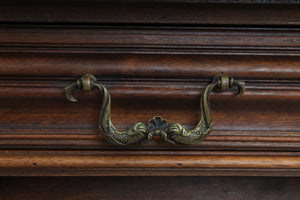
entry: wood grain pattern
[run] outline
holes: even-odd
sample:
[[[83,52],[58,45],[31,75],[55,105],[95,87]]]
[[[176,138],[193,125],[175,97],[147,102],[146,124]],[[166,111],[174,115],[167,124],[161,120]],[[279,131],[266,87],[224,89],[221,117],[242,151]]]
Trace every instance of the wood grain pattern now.
[[[76,25],[71,26],[53,25],[0,25],[0,43],[2,52],[52,52],[99,53],[132,53],[159,54],[163,53],[172,54],[209,54],[213,53],[218,54],[257,55],[261,54],[274,55],[298,55],[299,45],[299,28],[267,27],[262,28],[252,27],[212,27],[198,26],[194,27],[163,26],[118,26],[92,25],[88,26]]]
[[[300,72],[299,66],[300,60],[298,56],[293,57],[289,56],[263,56],[203,55],[147,55],[93,54],[45,54],[37,53],[33,54],[29,53],[0,53],[1,71],[1,77],[9,76],[11,81],[20,77],[44,77],[53,77],[66,78],[74,80],[86,73],[94,74],[97,78],[124,78],[128,77],[133,78],[142,78],[155,79],[159,78],[178,79],[197,79],[197,81],[206,80],[219,73],[226,73],[241,79],[272,80],[299,80]]]
[[[182,21],[187,25],[172,24],[172,20],[165,20],[166,25],[157,26],[144,18],[144,25],[132,24],[123,27],[118,24],[106,24],[111,18],[103,18],[103,24],[53,24],[34,24],[1,24],[0,30],[0,175],[5,176],[89,176],[178,175],[205,175],[289,176],[299,176],[300,124],[300,89],[299,28],[282,18],[283,23],[271,21],[279,19],[265,16],[266,24],[271,23],[277,27],[243,26],[249,23],[240,9],[231,14],[232,24],[225,26],[218,24],[209,27],[210,21]],[[108,144],[98,134],[98,120],[101,103],[99,92],[84,93],[76,92],[79,102],[75,104],[67,102],[64,95],[64,88],[86,73],[94,74],[109,90],[112,96],[112,120],[119,129],[127,128],[137,121],[145,122],[157,114],[171,122],[179,122],[189,129],[199,121],[199,98],[212,75],[226,73],[246,82],[246,94],[240,98],[234,98],[234,89],[225,93],[212,95],[211,102],[214,126],[211,136],[204,142],[193,146],[173,145],[163,144],[158,137],[151,143],[139,146],[120,147]],[[289,7],[288,18],[293,21],[299,14],[293,11],[296,7]],[[277,5],[272,5],[271,13],[278,10]],[[242,27],[231,26],[235,24],[244,23]],[[6,18],[8,22],[14,22],[13,18]],[[36,18],[32,18],[34,23],[40,21]],[[218,18],[211,23],[220,22]],[[258,20],[253,24],[261,24]],[[198,25],[207,22],[205,26]]]
[[[144,146],[120,147],[107,144],[98,134],[98,125],[99,111],[101,104],[99,92],[84,93],[79,91],[76,95],[80,99],[79,103],[69,103],[64,97],[64,88],[71,83],[72,77],[30,77],[6,77],[0,82],[1,112],[5,117],[1,118],[0,142],[1,148],[52,149],[67,149],[71,148],[80,149],[153,149],[212,150],[299,150],[299,109],[299,80],[286,80],[258,79],[254,79],[257,74],[253,74],[253,78],[243,79],[246,83],[246,94],[240,98],[233,98],[233,91],[220,94],[213,94],[211,100],[214,126],[213,132],[206,142],[192,146],[175,146],[161,143],[159,139]],[[114,77],[110,78],[97,77],[108,88],[112,95],[112,119],[118,128],[125,129],[137,121],[146,121],[156,115],[161,115],[170,122],[179,122],[190,128],[194,126],[199,119],[199,101],[201,93],[208,81],[207,79],[193,79],[181,78],[177,79],[121,78]],[[176,75],[182,77],[182,72]],[[122,65],[117,69],[122,70]],[[284,66],[280,69],[285,70]],[[57,68],[58,72],[62,69]]]
[[[118,148],[125,148],[106,144],[102,137],[98,137],[98,119],[100,103],[92,99],[90,101],[82,99],[80,103],[76,104],[70,104],[63,99],[48,101],[42,100],[41,102],[29,100],[22,103],[19,101],[2,101],[1,107],[4,118],[1,119],[1,148],[55,148],[90,148],[95,149]],[[162,144],[159,139],[142,147],[133,146],[127,148],[136,149],[144,148],[165,149],[205,149],[209,148],[222,149],[287,149],[294,150],[299,149],[299,132],[297,128],[299,125],[299,105],[297,100],[293,102],[289,101],[289,110],[284,109],[278,104],[267,102],[260,105],[255,104],[247,109],[240,111],[243,104],[233,110],[227,110],[241,103],[234,100],[228,103],[227,109],[219,105],[224,105],[224,100],[219,96],[219,100],[212,103],[213,107],[213,118],[215,126],[211,135],[205,142],[192,146],[177,146]],[[146,121],[154,115],[161,114],[171,122],[179,121],[187,127],[191,127],[196,124],[199,119],[198,101],[196,99],[193,104],[188,106],[183,104],[190,101],[176,101],[171,104],[178,107],[176,111],[171,107],[167,108],[163,105],[171,105],[170,100],[165,102],[161,101],[160,108],[152,104],[146,104],[139,102],[140,108],[124,102],[114,101],[113,113],[112,118],[117,127],[121,128],[125,128],[132,125],[135,121]],[[228,120],[228,113],[235,119]],[[148,109],[143,109],[144,105],[149,105]],[[279,115],[283,118],[274,118],[275,115]],[[277,109],[272,109],[271,105],[277,107]],[[264,111],[259,109],[265,107]],[[133,109],[139,109],[134,112]]]

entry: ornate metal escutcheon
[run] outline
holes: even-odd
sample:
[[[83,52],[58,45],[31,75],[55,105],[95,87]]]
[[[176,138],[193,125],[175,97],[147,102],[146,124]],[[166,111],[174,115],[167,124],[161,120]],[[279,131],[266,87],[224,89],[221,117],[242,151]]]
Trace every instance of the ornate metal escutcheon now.
[[[111,97],[106,87],[99,83],[93,75],[85,74],[73,84],[65,88],[65,94],[67,99],[72,102],[76,102],[78,100],[73,97],[73,91],[76,89],[81,89],[85,91],[91,91],[94,87],[100,90],[102,94],[102,104],[100,114],[99,124],[100,132],[107,141],[113,144],[122,145],[142,144],[151,141],[155,135],[157,136],[161,136],[162,140],[174,144],[195,144],[204,140],[210,133],[212,129],[212,119],[209,101],[209,97],[212,90],[223,91],[235,86],[238,88],[238,92],[236,96],[242,96],[245,90],[245,83],[240,81],[235,80],[231,77],[221,74],[214,76],[211,83],[206,87],[200,101],[201,115],[201,119],[194,129],[185,129],[181,124],[177,123],[168,124],[168,122],[159,116],[155,116],[145,124],[141,122],[134,123],[128,130],[118,130],[113,124],[111,120]]]

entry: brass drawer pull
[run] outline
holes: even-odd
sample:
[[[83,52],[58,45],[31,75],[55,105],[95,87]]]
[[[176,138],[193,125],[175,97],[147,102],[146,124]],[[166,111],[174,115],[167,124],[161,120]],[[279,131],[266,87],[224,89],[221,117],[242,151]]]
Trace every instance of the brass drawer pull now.
[[[224,91],[232,87],[237,86],[238,90],[237,96],[241,96],[245,92],[244,82],[238,81],[226,75],[220,74],[213,77],[212,81],[205,89],[200,101],[201,113],[201,119],[195,128],[190,130],[184,128],[181,124],[177,123],[168,124],[168,122],[159,116],[156,116],[149,120],[147,125],[141,122],[137,122],[133,126],[126,130],[118,130],[113,124],[111,120],[111,99],[110,94],[106,88],[102,84],[98,83],[95,77],[89,74],[85,74],[73,84],[65,88],[65,94],[67,99],[72,102],[77,102],[73,95],[73,91],[76,89],[81,89],[85,91],[90,91],[94,88],[98,88],[102,94],[102,105],[100,113],[99,127],[102,134],[107,141],[113,144],[123,145],[140,144],[153,140],[153,136],[161,136],[162,140],[174,144],[195,144],[204,140],[209,134],[212,128],[212,119],[209,101],[209,95],[214,88],[220,91]]]

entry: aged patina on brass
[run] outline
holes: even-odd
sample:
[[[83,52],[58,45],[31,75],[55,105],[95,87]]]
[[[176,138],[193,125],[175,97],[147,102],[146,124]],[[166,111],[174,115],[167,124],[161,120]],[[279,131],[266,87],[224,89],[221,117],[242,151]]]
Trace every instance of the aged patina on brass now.
[[[65,94],[67,99],[72,102],[76,102],[78,100],[73,97],[73,91],[76,89],[81,89],[85,91],[90,91],[94,88],[98,88],[102,94],[102,105],[100,113],[99,125],[100,131],[104,138],[109,142],[113,144],[121,145],[142,144],[152,140],[154,136],[161,136],[162,140],[174,144],[195,144],[204,140],[208,136],[212,129],[212,118],[210,109],[209,98],[210,94],[213,89],[217,91],[224,91],[235,86],[238,88],[238,92],[236,96],[241,96],[245,90],[245,83],[240,81],[235,80],[231,77],[221,74],[214,76],[211,83],[206,88],[201,98],[200,104],[201,110],[201,119],[195,128],[190,130],[184,128],[181,124],[177,123],[168,124],[168,122],[159,116],[156,116],[149,120],[147,125],[141,122],[137,122],[133,126],[126,130],[118,130],[113,124],[111,120],[111,97],[106,87],[99,83],[93,75],[85,74],[75,83],[65,88]]]

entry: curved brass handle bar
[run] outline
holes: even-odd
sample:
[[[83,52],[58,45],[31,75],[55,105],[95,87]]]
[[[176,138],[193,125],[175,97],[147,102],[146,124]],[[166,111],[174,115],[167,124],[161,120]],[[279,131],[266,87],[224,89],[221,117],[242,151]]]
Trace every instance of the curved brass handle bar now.
[[[155,135],[161,136],[164,141],[175,144],[195,144],[203,140],[208,136],[212,129],[212,119],[209,101],[209,97],[212,90],[216,89],[219,91],[223,91],[235,86],[238,87],[238,94],[235,96],[240,96],[245,92],[244,82],[235,80],[231,77],[222,74],[214,76],[212,82],[206,88],[201,98],[200,104],[201,112],[201,119],[195,128],[190,130],[184,128],[181,124],[177,123],[170,124],[159,116],[156,116],[149,120],[147,125],[141,122],[137,122],[133,126],[126,130],[118,130],[113,124],[111,120],[111,98],[109,92],[103,85],[98,83],[95,77],[89,74],[86,74],[76,81],[78,82],[65,88],[65,94],[67,99],[72,102],[76,102],[78,100],[73,97],[73,91],[76,89],[81,89],[85,91],[91,91],[94,87],[100,90],[102,94],[102,104],[99,121],[99,126],[101,133],[107,141],[113,144],[123,145],[140,144],[145,143],[152,140]]]

